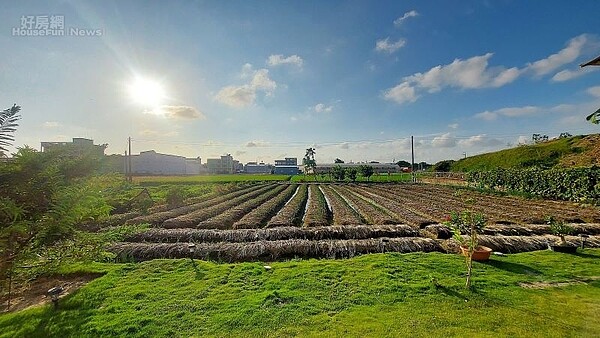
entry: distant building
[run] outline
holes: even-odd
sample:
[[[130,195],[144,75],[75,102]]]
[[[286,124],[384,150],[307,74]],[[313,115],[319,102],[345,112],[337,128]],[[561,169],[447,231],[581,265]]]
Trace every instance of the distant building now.
[[[297,160],[297,158],[286,158],[282,160],[275,160],[275,166],[296,166],[298,165]]]
[[[244,166],[244,172],[250,174],[269,174],[273,171],[273,166],[269,164],[253,162],[250,162],[245,165]]]
[[[41,142],[41,151],[46,152],[56,150],[65,151],[75,156],[85,154],[92,154],[100,156],[103,156],[108,144],[95,145],[92,139],[80,138],[73,138],[71,142]]]
[[[158,153],[153,150],[140,152],[140,155],[133,155],[131,159],[132,163],[132,173],[136,174],[165,175],[192,175],[199,174],[201,170],[201,158],[187,158],[182,156],[165,154]]]
[[[275,167],[273,171],[274,174],[283,175],[296,175],[301,173],[301,171],[297,165],[279,165]]]
[[[286,158],[282,160],[275,160],[275,167],[273,171],[274,174],[291,175],[295,175],[300,173],[300,171],[299,167],[297,163],[297,158]]]
[[[218,159],[207,159],[207,163],[208,172],[212,174],[233,174],[239,172],[243,170],[243,166],[229,154],[222,156]]]

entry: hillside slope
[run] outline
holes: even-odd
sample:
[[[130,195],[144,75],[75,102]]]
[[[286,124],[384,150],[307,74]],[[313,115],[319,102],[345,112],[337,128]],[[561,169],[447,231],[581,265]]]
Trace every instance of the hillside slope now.
[[[505,168],[527,168],[536,166],[545,168],[556,167],[570,167],[589,166],[600,163],[600,134],[592,134],[552,140],[545,142],[532,145],[524,145],[513,148],[485,154],[478,155],[459,160],[452,164],[451,171],[459,171],[464,172],[478,170],[489,170],[500,167]]]

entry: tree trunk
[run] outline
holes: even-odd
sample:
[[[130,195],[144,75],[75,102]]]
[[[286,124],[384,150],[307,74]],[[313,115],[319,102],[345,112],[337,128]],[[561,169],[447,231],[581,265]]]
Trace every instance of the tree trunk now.
[[[473,250],[470,250],[467,258],[467,272],[465,288],[470,288],[471,284],[472,264],[472,260]]]

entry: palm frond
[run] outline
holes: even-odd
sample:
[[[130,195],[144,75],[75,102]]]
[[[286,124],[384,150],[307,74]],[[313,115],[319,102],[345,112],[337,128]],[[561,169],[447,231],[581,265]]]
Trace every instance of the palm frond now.
[[[9,151],[3,146],[10,146],[14,142],[14,138],[11,134],[15,132],[18,125],[16,122],[22,117],[19,114],[21,107],[14,104],[12,108],[6,109],[0,112],[0,151]]]

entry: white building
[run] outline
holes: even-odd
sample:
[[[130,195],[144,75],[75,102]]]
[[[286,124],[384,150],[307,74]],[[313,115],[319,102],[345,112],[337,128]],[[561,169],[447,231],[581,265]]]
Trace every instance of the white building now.
[[[156,153],[154,150],[140,152],[140,155],[133,155],[131,159],[132,173],[136,174],[157,175],[193,175],[201,173],[201,158],[187,158],[182,156]]]

